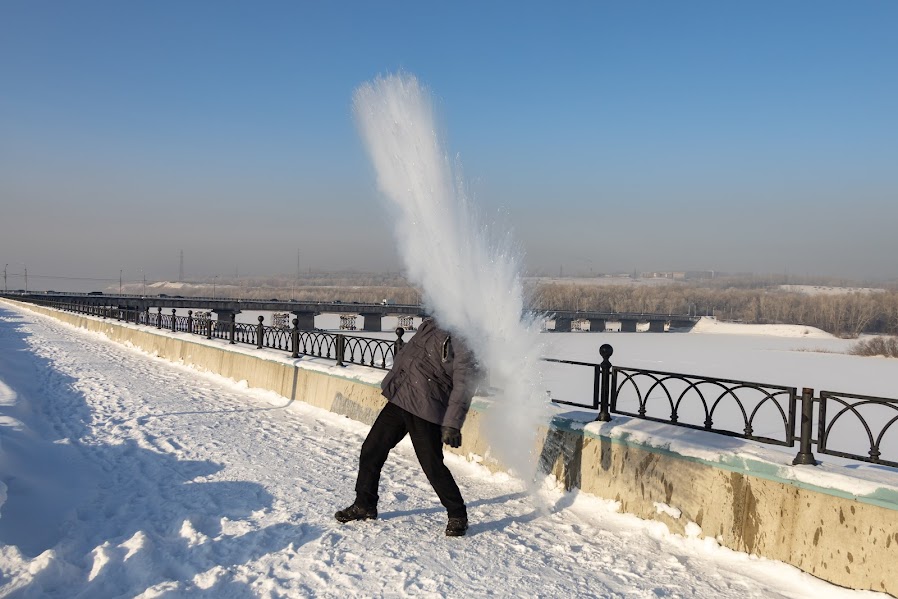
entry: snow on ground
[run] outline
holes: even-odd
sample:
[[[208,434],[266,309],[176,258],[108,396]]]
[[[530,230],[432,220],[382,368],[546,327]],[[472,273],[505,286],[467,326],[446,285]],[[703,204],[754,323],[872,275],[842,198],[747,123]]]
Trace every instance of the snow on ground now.
[[[769,336],[826,339],[834,339],[833,335],[817,328],[801,325],[777,324],[749,324],[720,321],[713,317],[701,317],[691,332],[696,333],[730,334],[745,335],[765,335]]]
[[[883,595],[836,588],[784,564],[721,548],[692,525],[688,538],[670,534],[664,525],[617,513],[614,503],[575,493],[562,493],[548,481],[539,498],[526,495],[520,482],[450,455],[447,459],[468,501],[472,525],[467,538],[444,537],[445,514],[418,467],[408,439],[398,445],[384,471],[379,521],[339,525],[331,514],[351,501],[357,454],[368,427],[356,422],[270,393],[247,390],[237,383],[155,358],[29,311],[0,306],[0,471],[6,496],[0,510],[0,595],[8,597],[308,597],[384,596],[721,597],[871,597]]]
[[[836,338],[811,327],[799,326],[791,329],[780,325],[749,325],[719,322],[715,325],[708,319],[701,320],[710,323],[691,333],[547,333],[545,356],[588,362],[601,362],[599,347],[608,342],[614,349],[611,361],[614,365],[797,387],[898,398],[898,359],[849,355],[848,350],[857,341]],[[703,331],[705,327],[717,330],[720,334]],[[779,334],[793,332],[801,333],[796,336]],[[567,375],[576,371],[568,368]]]

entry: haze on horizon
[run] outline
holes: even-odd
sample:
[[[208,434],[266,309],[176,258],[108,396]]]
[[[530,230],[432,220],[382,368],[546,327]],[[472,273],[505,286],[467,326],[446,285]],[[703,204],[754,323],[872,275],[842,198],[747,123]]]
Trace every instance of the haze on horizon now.
[[[450,148],[462,164],[467,184],[488,222],[513,228],[530,272],[547,274],[659,270],[705,270],[835,276],[858,280],[898,278],[898,76],[897,4],[889,1],[756,3],[458,2],[443,6],[402,3],[221,3],[13,2],[0,3],[0,266],[8,265],[9,288],[21,287],[25,267],[31,289],[65,288],[70,278],[175,280],[183,249],[186,276],[291,273],[306,270],[399,270],[389,219],[351,116],[352,91],[363,81],[404,68],[433,90]]]

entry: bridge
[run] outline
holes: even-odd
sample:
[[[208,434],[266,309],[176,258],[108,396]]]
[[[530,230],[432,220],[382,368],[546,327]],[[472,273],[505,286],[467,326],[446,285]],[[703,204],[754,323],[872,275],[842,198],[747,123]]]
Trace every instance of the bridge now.
[[[698,316],[647,313],[601,312],[583,310],[553,310],[544,312],[550,318],[554,317],[555,325],[554,332],[570,332],[575,321],[588,321],[590,325],[590,331],[603,332],[609,322],[620,322],[620,332],[636,332],[639,323],[648,323],[648,332],[663,332],[668,329],[677,329],[690,330],[699,320]]]
[[[214,313],[218,321],[229,321],[242,311],[268,311],[294,314],[298,330],[315,330],[314,317],[320,314],[358,315],[363,318],[363,331],[382,332],[382,317],[387,316],[425,317],[427,313],[421,305],[349,302],[319,302],[271,299],[267,300],[197,297],[187,297],[175,295],[142,295],[91,293],[29,292],[0,292],[0,296],[33,303],[64,302],[80,306],[111,307],[123,310],[145,312],[151,309],[199,309]],[[602,312],[583,310],[543,310],[533,312],[555,322],[554,332],[570,332],[574,322],[589,321],[591,331],[603,332],[609,322],[619,322],[621,332],[636,332],[638,323],[648,323],[648,332],[663,332],[668,329],[691,329],[699,319],[690,315]]]

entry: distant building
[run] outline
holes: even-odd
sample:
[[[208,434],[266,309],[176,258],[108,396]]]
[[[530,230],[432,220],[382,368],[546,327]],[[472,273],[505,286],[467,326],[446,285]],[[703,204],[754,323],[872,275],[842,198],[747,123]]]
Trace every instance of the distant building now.
[[[683,271],[656,271],[652,272],[644,272],[640,274],[641,278],[659,278],[675,280],[685,280],[687,277],[687,273]]]
[[[641,278],[659,278],[683,281],[688,280],[707,279],[711,279],[715,278],[715,271],[711,270],[707,271],[660,271],[644,272],[640,274]]]

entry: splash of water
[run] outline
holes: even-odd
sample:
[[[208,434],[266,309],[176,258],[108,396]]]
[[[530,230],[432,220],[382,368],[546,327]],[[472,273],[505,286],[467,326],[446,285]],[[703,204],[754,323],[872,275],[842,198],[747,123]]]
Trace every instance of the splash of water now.
[[[548,408],[539,363],[541,348],[536,320],[523,314],[524,294],[519,268],[520,254],[509,233],[501,234],[483,224],[458,172],[447,155],[437,131],[432,96],[412,75],[402,73],[381,77],[364,84],[355,91],[353,107],[358,127],[377,173],[378,186],[395,211],[396,239],[410,282],[422,290],[424,304],[442,326],[465,339],[489,374],[490,384],[498,390],[483,424],[493,453],[526,481],[532,481],[536,466],[534,447],[538,426],[548,420]]]

